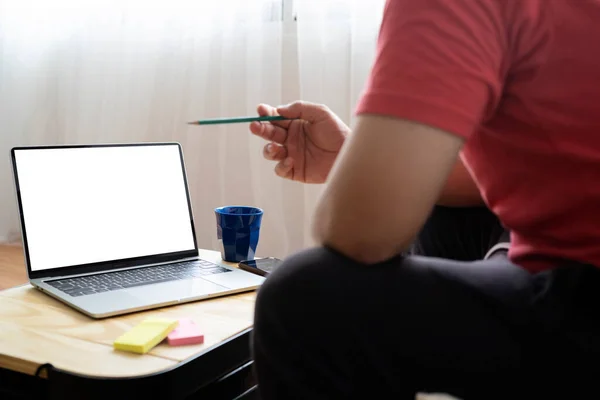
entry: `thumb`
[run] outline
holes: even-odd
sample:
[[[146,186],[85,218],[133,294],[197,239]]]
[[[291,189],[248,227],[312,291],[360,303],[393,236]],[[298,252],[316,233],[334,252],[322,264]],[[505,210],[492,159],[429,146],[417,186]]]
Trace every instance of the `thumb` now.
[[[296,101],[287,105],[277,107],[277,113],[285,118],[298,119],[302,119],[312,123],[324,120],[331,117],[331,111],[325,105],[303,101]]]

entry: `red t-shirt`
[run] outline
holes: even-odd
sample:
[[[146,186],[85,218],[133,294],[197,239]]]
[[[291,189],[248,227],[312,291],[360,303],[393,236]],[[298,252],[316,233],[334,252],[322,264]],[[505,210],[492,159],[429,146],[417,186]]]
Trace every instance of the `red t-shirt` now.
[[[357,108],[357,113],[383,114],[416,121],[436,127],[467,139],[461,157],[471,172],[487,204],[511,232],[510,260],[533,272],[551,268],[568,259],[600,266],[600,0],[388,0],[381,28],[376,59],[366,90]]]

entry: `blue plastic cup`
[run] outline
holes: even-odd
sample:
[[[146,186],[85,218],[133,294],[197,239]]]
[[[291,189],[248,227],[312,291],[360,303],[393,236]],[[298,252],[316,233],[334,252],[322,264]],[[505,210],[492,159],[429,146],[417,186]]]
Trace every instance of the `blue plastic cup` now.
[[[258,243],[263,210],[259,208],[247,206],[223,206],[215,209],[217,225],[217,233],[222,259],[229,262],[237,262],[254,259],[256,250]]]

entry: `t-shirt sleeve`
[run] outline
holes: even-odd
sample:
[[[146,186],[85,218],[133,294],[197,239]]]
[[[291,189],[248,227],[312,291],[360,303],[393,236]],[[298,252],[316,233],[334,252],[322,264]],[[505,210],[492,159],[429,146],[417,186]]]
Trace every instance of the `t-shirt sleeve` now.
[[[379,114],[411,120],[436,127],[465,138],[469,137],[485,119],[492,115],[501,97],[506,60],[507,47],[501,8],[502,1],[492,0],[387,0],[378,40],[375,61],[363,93],[356,109],[356,114]]]

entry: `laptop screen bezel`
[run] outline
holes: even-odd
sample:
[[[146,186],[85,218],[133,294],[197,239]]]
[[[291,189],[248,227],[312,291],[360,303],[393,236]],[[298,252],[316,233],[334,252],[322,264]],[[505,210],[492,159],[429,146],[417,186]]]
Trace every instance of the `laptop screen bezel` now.
[[[35,279],[56,277],[108,271],[142,265],[168,262],[188,258],[197,257],[199,253],[190,194],[182,147],[179,142],[150,142],[146,143],[92,144],[21,146],[11,148],[11,162],[13,170],[13,175],[19,213],[23,248],[28,275],[29,279]],[[16,158],[16,152],[32,150],[57,149],[96,148],[113,147],[138,147],[141,146],[177,146],[179,153],[187,199],[189,216],[193,238],[194,249],[174,252],[148,255],[118,260],[110,260],[86,264],[72,265],[37,271],[33,271],[30,260],[29,248],[23,210]]]

